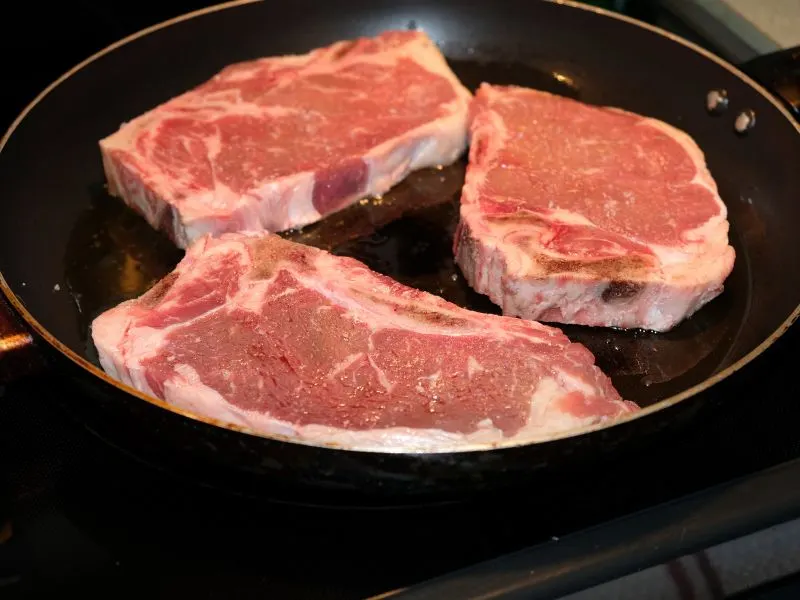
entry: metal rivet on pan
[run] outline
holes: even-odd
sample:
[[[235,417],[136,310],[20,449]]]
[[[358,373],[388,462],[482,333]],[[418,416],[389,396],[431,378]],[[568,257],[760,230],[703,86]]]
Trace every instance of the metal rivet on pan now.
[[[736,118],[734,125],[735,130],[737,134],[744,135],[755,126],[756,120],[755,112],[751,109],[746,109],[740,113]]]
[[[709,91],[706,98],[706,106],[709,113],[714,114],[720,114],[726,110],[728,106],[728,100],[727,91],[723,89]]]

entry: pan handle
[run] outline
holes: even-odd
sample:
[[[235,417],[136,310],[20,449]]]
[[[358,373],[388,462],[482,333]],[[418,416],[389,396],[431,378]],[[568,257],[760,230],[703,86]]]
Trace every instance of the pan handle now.
[[[2,293],[0,293],[0,385],[5,384],[37,371],[43,366],[42,358],[35,346],[33,336],[25,327]]]
[[[756,57],[756,58],[739,65],[740,69],[764,86],[782,101],[795,118],[800,120],[800,46]]]

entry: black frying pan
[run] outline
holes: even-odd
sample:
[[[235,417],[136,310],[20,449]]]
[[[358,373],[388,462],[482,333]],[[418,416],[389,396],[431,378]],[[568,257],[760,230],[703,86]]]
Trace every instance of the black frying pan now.
[[[798,127],[783,106],[745,75],[699,48],[649,26],[576,5],[545,2],[348,2],[232,3],[172,21],[136,35],[105,50],[65,75],[32,103],[3,138],[0,171],[3,194],[0,228],[0,287],[25,325],[5,340],[5,350],[26,349],[30,332],[37,352],[76,383],[81,394],[67,402],[69,409],[103,438],[156,464],[177,467],[206,481],[287,494],[302,490],[336,499],[355,494],[379,502],[461,496],[529,481],[539,474],[636,447],[658,432],[687,423],[704,406],[717,405],[737,389],[735,372],[759,357],[799,314],[800,261],[800,183]],[[411,26],[421,26],[439,43],[466,85],[473,88],[483,80],[534,86],[599,104],[613,105],[662,119],[690,132],[704,150],[729,211],[737,263],[722,295],[673,331],[664,334],[567,327],[566,334],[590,348],[623,395],[646,407],[631,420],[536,445],[450,454],[390,454],[328,449],[253,434],[181,412],[113,381],[100,370],[87,335],[92,317],[123,300],[140,294],[174,267],[182,253],[119,202],[106,196],[97,141],[134,116],[203,81],[229,63],[261,56],[302,52],[337,40]],[[443,171],[415,173],[384,198],[382,206],[356,206],[289,237],[361,259],[375,270],[473,309],[494,312],[498,309],[466,286],[452,260],[451,245],[464,162]],[[706,94],[715,88],[728,91],[728,110],[713,116],[706,110]],[[733,131],[737,114],[750,110],[756,115],[756,125],[743,136]]]

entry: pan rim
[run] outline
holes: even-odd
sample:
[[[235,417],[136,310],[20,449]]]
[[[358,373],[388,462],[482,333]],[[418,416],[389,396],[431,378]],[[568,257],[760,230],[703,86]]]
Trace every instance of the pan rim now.
[[[726,379],[756,359],[777,341],[800,317],[800,303],[791,313],[768,337],[733,364],[689,388],[631,414],[626,415],[609,423],[601,423],[564,432],[540,439],[507,443],[473,444],[453,449],[414,451],[406,449],[366,449],[352,448],[329,442],[314,442],[278,434],[269,434],[181,409],[120,382],[64,344],[47,330],[25,307],[0,272],[0,289],[13,308],[40,337],[83,370],[128,394],[162,409],[205,424],[259,438],[315,448],[370,454],[457,456],[462,454],[491,450],[507,450],[565,440],[620,426],[661,411],[701,393]],[[140,30],[109,45],[90,56],[67,71],[40,92],[18,115],[0,140],[0,154],[15,131],[30,112],[51,92],[59,85],[93,62],[118,48],[156,31],[193,18],[248,4],[253,4],[263,0],[232,0],[177,16]],[[750,86],[778,109],[800,135],[800,125],[774,96],[758,83],[727,61],[698,45],[666,30],[623,14],[571,0],[544,0],[551,3],[590,12],[650,31],[695,52],[717,64]]]

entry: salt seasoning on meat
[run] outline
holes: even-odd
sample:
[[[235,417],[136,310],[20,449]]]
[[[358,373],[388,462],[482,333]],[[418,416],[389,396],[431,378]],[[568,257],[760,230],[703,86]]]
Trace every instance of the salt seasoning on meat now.
[[[697,144],[685,133],[661,121],[616,109],[592,105],[524,87],[481,85],[471,109],[471,149],[454,246],[455,258],[470,285],[502,307],[504,314],[548,322],[667,331],[720,294],[736,257],[728,238],[727,210]]]
[[[636,411],[637,405],[623,400],[584,346],[572,342],[557,329],[519,319],[472,312],[371,271],[361,262],[286,240],[274,234],[251,232],[199,238],[173,272],[140,297],[123,303],[97,317],[91,329],[103,368],[118,380],[187,411],[268,434],[284,434],[306,443],[385,452],[463,450],[489,444],[515,444],[539,441],[591,425],[607,423]]]
[[[466,120],[471,94],[454,75],[437,47],[422,31],[389,31],[375,37],[339,42],[302,55],[265,58],[229,66],[208,81],[134,119],[100,142],[108,189],[183,248],[203,234],[248,230],[282,231],[310,224],[363,198],[384,193],[414,170],[454,162],[466,151]]]

